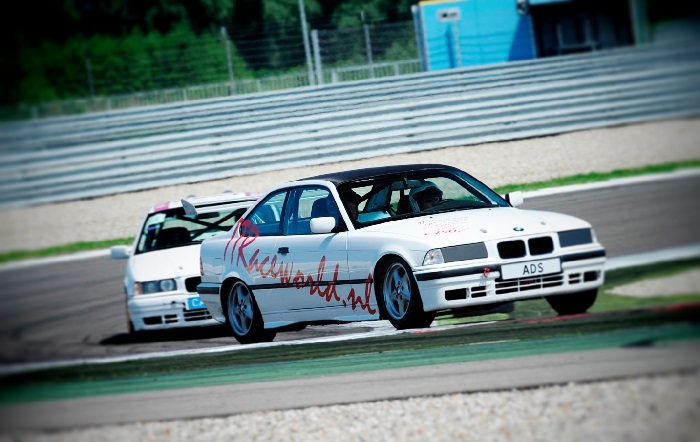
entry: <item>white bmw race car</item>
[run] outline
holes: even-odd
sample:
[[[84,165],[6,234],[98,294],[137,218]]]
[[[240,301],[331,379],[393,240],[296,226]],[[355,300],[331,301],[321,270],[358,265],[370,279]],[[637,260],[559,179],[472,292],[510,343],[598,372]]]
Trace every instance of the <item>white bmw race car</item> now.
[[[273,340],[278,328],[297,324],[387,319],[398,329],[429,327],[437,312],[544,297],[559,314],[583,313],[593,304],[604,278],[605,252],[589,223],[574,217],[556,213],[516,209],[522,202],[522,192],[501,196],[465,172],[449,166],[420,164],[352,170],[285,183],[267,193],[243,216],[229,232],[206,239],[201,246],[202,283],[196,289],[214,320],[229,324],[238,341],[245,343]]]
[[[249,193],[225,193],[214,196],[191,198],[186,201],[174,201],[152,207],[148,212],[132,246],[113,246],[110,255],[116,259],[128,259],[124,280],[129,332],[180,327],[212,325],[219,324],[210,315],[196,292],[196,287],[200,282],[199,259],[199,249],[202,241],[216,234],[229,231],[242,215],[261,195]]]

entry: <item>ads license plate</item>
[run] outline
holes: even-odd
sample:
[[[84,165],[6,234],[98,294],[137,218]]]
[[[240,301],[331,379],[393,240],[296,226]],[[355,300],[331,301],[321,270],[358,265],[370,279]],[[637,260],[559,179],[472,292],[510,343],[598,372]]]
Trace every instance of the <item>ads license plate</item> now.
[[[516,263],[518,264],[509,264],[501,266],[501,275],[502,279],[510,279],[536,276],[561,272],[561,265],[559,259],[549,259],[544,260]]]
[[[187,310],[193,310],[202,309],[206,307],[206,306],[203,302],[200,297],[191,297],[187,299]]]

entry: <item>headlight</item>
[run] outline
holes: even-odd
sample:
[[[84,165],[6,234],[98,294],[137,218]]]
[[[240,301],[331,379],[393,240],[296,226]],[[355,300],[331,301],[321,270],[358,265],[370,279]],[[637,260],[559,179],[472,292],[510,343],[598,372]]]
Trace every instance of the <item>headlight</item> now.
[[[159,285],[160,291],[171,291],[175,290],[176,286],[176,284],[175,280],[171,279],[168,279],[164,280],[160,280]]]
[[[593,242],[593,236],[592,229],[588,228],[583,229],[579,229],[566,231],[558,233],[560,246],[563,247],[578,246],[576,245],[588,244]]]
[[[441,249],[433,249],[428,251],[425,256],[423,261],[423,265],[443,264],[444,260],[443,255]]]
[[[161,280],[141,282],[136,282],[134,285],[134,295],[151,294],[161,292],[165,292],[172,291],[176,290],[177,286],[175,279],[164,279],[166,280]]]

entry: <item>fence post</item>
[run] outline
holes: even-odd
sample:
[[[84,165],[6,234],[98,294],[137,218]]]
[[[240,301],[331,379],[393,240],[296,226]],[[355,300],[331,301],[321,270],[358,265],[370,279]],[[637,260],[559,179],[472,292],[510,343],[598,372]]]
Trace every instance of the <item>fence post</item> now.
[[[311,57],[308,38],[308,31],[306,19],[305,10],[304,0],[299,0],[300,19],[302,27],[302,33],[306,59],[309,85],[314,85],[313,67]]]
[[[91,101],[94,107],[94,90],[93,75],[91,61],[89,55],[89,51],[87,43],[84,43],[84,54],[86,71],[87,77],[88,89]]]
[[[318,85],[323,85],[324,83],[322,65],[319,42],[318,34],[318,30],[313,29],[312,32],[312,40],[314,56],[314,59],[316,67],[316,76]]]
[[[232,59],[231,48],[231,42],[228,36],[227,32],[226,27],[222,26],[221,31],[222,37],[224,38],[226,51],[228,71],[229,76],[230,88],[230,95],[236,95],[236,86],[234,78]]]
[[[427,48],[425,47],[425,43],[423,39],[422,20],[420,14],[420,8],[416,5],[411,6],[411,10],[413,17],[414,29],[417,48],[418,55],[420,63],[420,71],[424,72],[428,71],[428,67]]]
[[[361,20],[363,25],[365,41],[367,59],[369,66],[370,78],[374,78],[374,71],[372,53],[372,49],[369,29],[369,25],[366,25],[364,9],[361,12]]]

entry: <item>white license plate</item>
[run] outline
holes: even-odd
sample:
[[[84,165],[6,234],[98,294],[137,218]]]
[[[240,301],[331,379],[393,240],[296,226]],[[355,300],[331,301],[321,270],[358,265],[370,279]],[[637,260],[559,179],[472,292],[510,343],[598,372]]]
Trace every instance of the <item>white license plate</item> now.
[[[551,259],[535,261],[524,262],[513,264],[501,265],[501,275],[502,279],[510,279],[536,276],[561,272],[561,266],[559,258]]]

